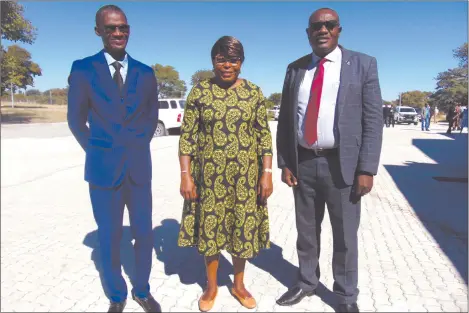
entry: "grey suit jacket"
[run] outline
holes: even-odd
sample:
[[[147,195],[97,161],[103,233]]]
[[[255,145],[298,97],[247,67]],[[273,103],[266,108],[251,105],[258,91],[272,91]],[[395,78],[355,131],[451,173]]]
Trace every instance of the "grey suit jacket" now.
[[[365,172],[376,176],[381,152],[383,124],[382,99],[378,76],[377,63],[375,58],[364,54],[348,50],[339,45],[342,51],[342,58],[340,82],[336,108],[336,117],[338,130],[339,154],[341,171],[344,182],[348,185],[353,185],[357,172]],[[282,93],[282,98],[278,121],[277,136],[277,155],[279,168],[288,167],[297,178],[302,174],[298,172],[298,140],[297,136],[298,120],[297,116],[298,92],[308,66],[313,56],[309,54],[288,65]]]

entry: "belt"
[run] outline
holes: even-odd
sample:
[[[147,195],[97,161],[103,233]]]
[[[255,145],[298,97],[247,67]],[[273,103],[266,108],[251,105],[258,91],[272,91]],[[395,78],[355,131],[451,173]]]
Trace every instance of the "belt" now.
[[[317,148],[307,149],[300,145],[298,145],[298,154],[310,155],[318,157],[322,157],[330,155],[334,155],[338,153],[338,149],[337,148],[327,149]]]

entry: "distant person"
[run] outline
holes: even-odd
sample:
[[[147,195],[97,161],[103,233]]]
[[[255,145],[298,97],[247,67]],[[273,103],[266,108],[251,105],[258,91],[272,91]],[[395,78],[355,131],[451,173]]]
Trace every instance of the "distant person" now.
[[[467,106],[463,106],[461,112],[461,120],[460,133],[462,133],[463,129],[468,127],[468,110]]]
[[[391,105],[390,110],[389,121],[392,125],[393,129],[395,125],[394,112],[395,114],[395,107]]]
[[[431,109],[429,104],[426,104],[422,110],[421,130],[424,131],[429,131],[429,129],[431,118]]]
[[[461,115],[461,107],[458,103],[455,108],[455,113],[453,125],[453,129],[451,130],[458,130],[460,129]]]
[[[390,127],[390,121],[392,106],[389,104],[385,105],[383,105],[383,112],[384,122],[386,126],[386,127]]]
[[[306,297],[314,295],[319,284],[319,261],[321,225],[327,204],[333,235],[333,247],[332,268],[334,279],[333,290],[339,300],[338,312],[358,312],[357,298],[358,294],[358,232],[361,208],[361,198],[372,190],[374,178],[378,170],[382,144],[383,122],[382,96],[378,76],[377,62],[374,57],[348,50],[337,44],[342,30],[338,14],[332,9],[325,8],[315,11],[309,18],[307,34],[313,51],[288,65],[284,82],[277,133],[277,149],[278,165],[282,170],[282,181],[293,188],[295,203],[299,273],[297,282],[277,300],[277,304],[287,306],[296,304]]]
[[[89,184],[89,190],[94,217],[97,224],[104,285],[111,302],[108,312],[123,312],[127,296],[127,286],[121,272],[120,247],[124,207],[128,208],[135,252],[135,278],[133,283],[132,298],[147,312],[160,312],[161,308],[150,293],[149,279],[152,261],[152,193],[151,189],[152,167],[150,144],[158,122],[157,82],[153,70],[129,56],[126,51],[130,30],[125,13],[119,7],[112,5],[105,5],[97,11],[95,32],[103,41],[104,49],[92,56],[74,62],[69,77],[68,111],[67,117],[70,130],[86,153],[85,172],[85,179]]]
[[[256,301],[244,284],[245,265],[247,260],[256,257],[262,248],[270,248],[267,200],[273,191],[272,176],[272,140],[267,118],[266,101],[260,88],[253,83],[239,76],[245,58],[243,46],[239,40],[230,36],[225,36],[218,39],[210,51],[215,77],[200,82],[193,87],[187,98],[179,143],[179,154],[181,173],[180,193],[185,198],[178,244],[183,247],[196,246],[199,253],[205,257],[207,281],[207,286],[198,302],[200,311],[208,311],[212,309],[218,292],[217,277],[220,253],[224,249],[232,256],[234,271],[234,283],[230,292],[245,308],[252,309],[256,307]]]
[[[456,107],[454,106],[450,106],[446,115],[446,119],[449,124],[449,126],[446,133],[449,134],[451,134],[455,122],[456,114]]]
[[[433,119],[435,124],[439,123],[438,122],[437,119],[438,113],[439,115],[439,110],[437,106],[435,106],[434,110]]]

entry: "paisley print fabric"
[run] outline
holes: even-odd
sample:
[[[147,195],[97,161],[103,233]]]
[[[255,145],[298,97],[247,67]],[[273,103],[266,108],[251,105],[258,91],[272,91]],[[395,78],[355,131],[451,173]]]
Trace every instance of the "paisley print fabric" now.
[[[259,87],[246,80],[233,89],[225,90],[208,80],[204,80],[193,87],[187,98],[179,144],[179,155],[191,155],[191,174],[194,179],[199,197],[198,201],[184,201],[182,219],[178,242],[179,247],[197,246],[199,253],[208,256],[218,254],[222,249],[236,257],[248,259],[256,256],[261,248],[270,248],[268,212],[267,207],[258,203],[257,186],[262,170],[262,156],[272,155],[272,140],[268,123],[264,97]]]

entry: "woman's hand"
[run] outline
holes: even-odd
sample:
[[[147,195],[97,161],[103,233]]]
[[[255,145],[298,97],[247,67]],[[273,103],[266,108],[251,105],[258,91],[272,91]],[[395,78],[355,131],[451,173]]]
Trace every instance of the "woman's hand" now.
[[[268,199],[272,193],[273,192],[272,173],[264,172],[261,177],[258,183],[258,197],[262,204],[266,204]]]
[[[181,176],[180,193],[185,200],[193,201],[197,199],[196,187],[194,181],[192,177],[189,173],[182,173]]]

